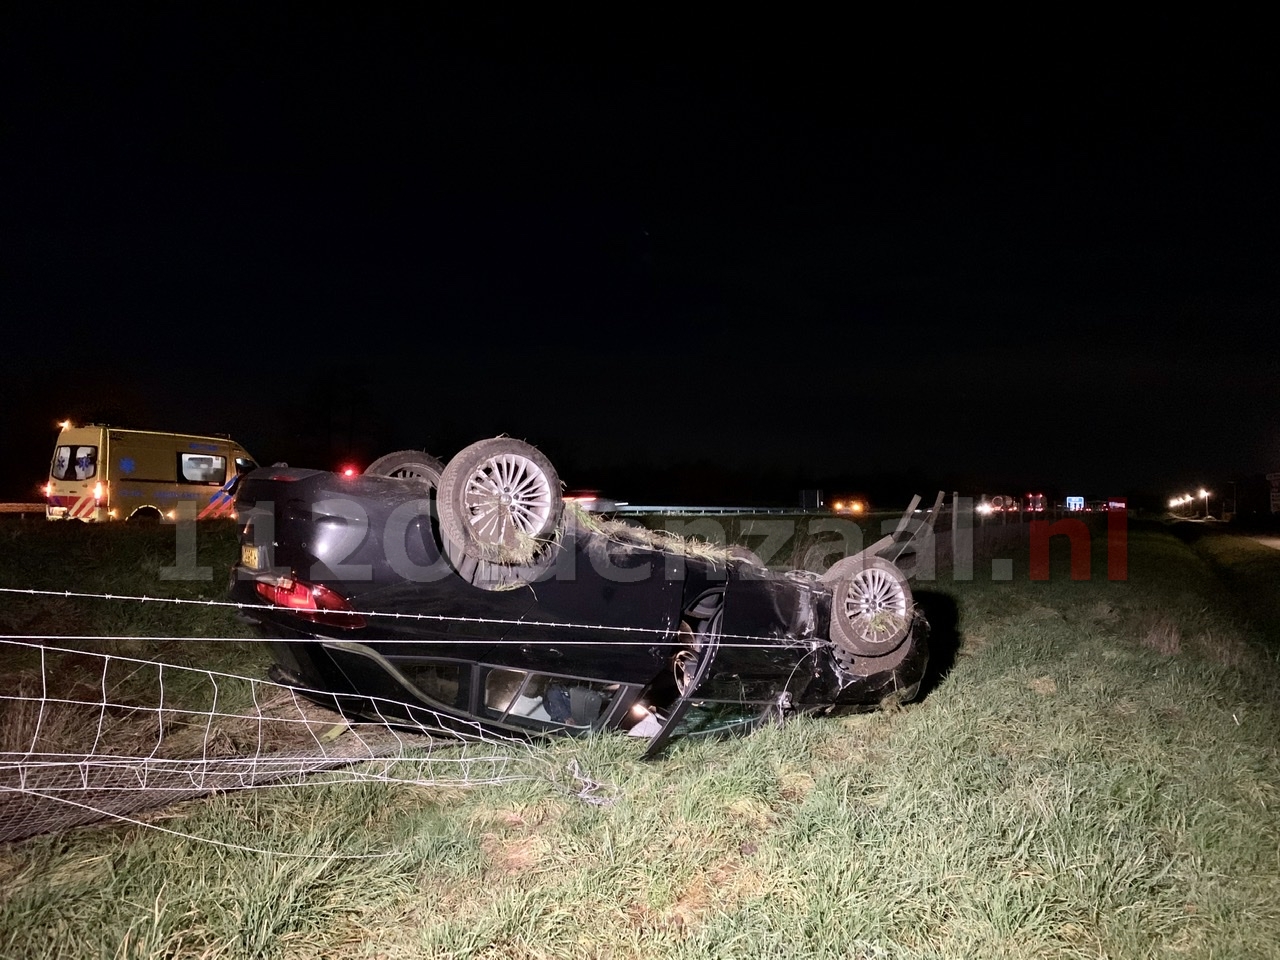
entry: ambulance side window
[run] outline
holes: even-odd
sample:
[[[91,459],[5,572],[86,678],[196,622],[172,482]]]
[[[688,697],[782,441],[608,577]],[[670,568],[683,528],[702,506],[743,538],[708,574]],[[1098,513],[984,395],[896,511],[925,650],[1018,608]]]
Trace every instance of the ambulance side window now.
[[[227,461],[224,456],[178,452],[178,472],[179,482],[186,483],[222,485],[226,479]]]

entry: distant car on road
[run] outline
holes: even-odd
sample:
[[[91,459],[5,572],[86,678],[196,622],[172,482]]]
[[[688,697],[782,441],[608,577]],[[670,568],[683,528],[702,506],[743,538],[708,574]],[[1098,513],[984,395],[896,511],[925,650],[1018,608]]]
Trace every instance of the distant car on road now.
[[[865,499],[858,497],[837,497],[831,501],[831,507],[833,512],[838,514],[854,516],[866,515],[869,511],[869,506]]]
[[[843,558],[824,573],[767,570],[749,550],[690,541],[566,508],[557,472],[541,452],[523,441],[499,436],[468,445],[436,473],[433,459],[413,450],[391,455],[352,478],[325,470],[271,467],[244,476],[236,500],[242,522],[239,560],[231,572],[230,595],[275,654],[273,677],[354,718],[461,732],[536,737],[612,729],[647,737],[649,757],[675,736],[750,729],[764,721],[798,714],[873,709],[888,696],[904,702],[917,697],[928,660],[929,623],[915,604],[907,579],[892,562],[867,552]]]
[[[1020,512],[1022,508],[1021,502],[1018,498],[1007,495],[996,495],[989,498],[983,496],[975,506],[975,512],[981,515],[1016,513]]]
[[[564,493],[562,497],[564,502],[574,504],[581,510],[588,513],[601,514],[608,514],[615,513],[621,507],[627,506],[627,502],[620,502],[602,495],[599,490],[572,490]]]

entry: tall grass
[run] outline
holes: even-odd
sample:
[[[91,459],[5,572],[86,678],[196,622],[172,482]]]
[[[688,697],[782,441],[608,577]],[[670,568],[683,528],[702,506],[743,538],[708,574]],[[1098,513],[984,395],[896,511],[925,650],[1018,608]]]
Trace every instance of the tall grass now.
[[[156,814],[153,822],[184,837],[125,824],[83,829],[0,849],[0,957],[200,957],[785,958],[1280,957],[1280,710],[1276,705],[1279,553],[1228,540],[1191,542],[1155,525],[1130,529],[1128,580],[1106,581],[1105,543],[1097,539],[1092,580],[1072,581],[1065,551],[1055,543],[1049,581],[1031,581],[1026,552],[1012,554],[1014,579],[917,584],[936,625],[936,670],[922,700],[891,711],[799,720],[730,741],[678,743],[658,761],[640,762],[641,743],[612,735],[531,748],[531,757],[557,774],[501,787],[428,789],[393,783],[282,787],[192,801]],[[600,782],[590,803],[580,798],[575,770]]]
[[[198,532],[173,527],[68,523],[46,523],[43,519],[0,522],[0,586],[29,592],[0,594],[0,635],[45,638],[27,648],[5,646],[6,662],[0,665],[0,683],[10,692],[29,697],[37,691],[71,702],[52,711],[33,699],[0,699],[0,750],[77,754],[95,742],[100,753],[136,753],[139,744],[156,744],[181,718],[158,716],[158,674],[147,662],[263,677],[268,661],[250,629],[225,602],[229,568],[238,550],[236,526],[228,521],[202,525]],[[197,714],[217,704],[223,712],[245,712],[252,703],[249,684],[217,683],[201,672],[172,670],[164,673],[164,705],[184,707]],[[96,662],[79,655],[78,651],[116,655],[104,671]],[[96,704],[105,699],[119,708],[105,712]]]

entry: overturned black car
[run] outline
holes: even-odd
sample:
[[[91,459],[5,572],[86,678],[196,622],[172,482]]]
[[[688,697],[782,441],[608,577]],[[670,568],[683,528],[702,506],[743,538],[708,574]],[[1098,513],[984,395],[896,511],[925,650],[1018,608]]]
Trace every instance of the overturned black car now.
[[[539,449],[520,440],[497,436],[468,446],[445,464],[417,450],[389,454],[357,476],[280,466],[260,468],[242,478],[235,501],[241,524],[239,559],[231,571],[230,597],[272,646],[273,678],[354,719],[425,729],[530,737],[614,729],[649,738],[646,756],[655,755],[674,736],[740,731],[793,714],[874,708],[889,696],[905,702],[917,696],[928,659],[928,625],[900,568],[869,549],[838,561],[824,573],[767,570],[750,551],[694,541],[587,514],[564,504],[558,474]]]

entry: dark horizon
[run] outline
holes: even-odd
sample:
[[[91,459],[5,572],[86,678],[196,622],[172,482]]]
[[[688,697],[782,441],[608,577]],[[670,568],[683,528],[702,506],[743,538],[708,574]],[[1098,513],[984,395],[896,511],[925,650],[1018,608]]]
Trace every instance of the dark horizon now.
[[[776,501],[809,487],[879,496],[1045,492],[1160,498],[1280,469],[1280,303],[1279,84],[1269,51],[1248,48],[1236,29],[1162,18],[1115,22],[1106,40],[1052,26],[1057,44],[983,44],[982,22],[938,23],[934,36],[884,15],[851,36],[811,24],[687,19],[678,30],[654,21],[618,34],[565,15],[268,11],[246,23],[224,11],[128,7],[14,16],[4,52],[15,94],[4,108],[11,134],[0,171],[18,189],[0,212],[0,311],[8,321],[1,405],[8,452],[0,499],[29,500],[43,478],[60,418],[97,418],[139,428],[231,434],[263,461],[330,468],[407,447],[445,458],[471,441],[506,433],[542,447],[570,487],[607,487],[609,495]]]
[[[901,511],[916,494],[927,504],[940,492],[975,498],[1044,494],[1051,504],[1061,504],[1067,496],[1081,496],[1090,501],[1122,498],[1146,513],[1165,510],[1169,497],[1209,486],[1214,514],[1222,513],[1222,501],[1237,501],[1237,513],[1264,514],[1270,509],[1266,471],[1189,475],[1156,486],[1137,483],[1095,485],[1068,477],[1053,481],[1031,471],[984,474],[951,469],[933,470],[918,462],[904,464],[901,469],[883,472],[809,469],[780,463],[749,464],[747,458],[700,456],[692,449],[687,458],[647,464],[640,457],[593,458],[590,448],[552,434],[536,443],[551,459],[567,492],[590,490],[630,504],[686,504],[712,506],[797,507],[812,491],[820,491],[827,506],[837,497],[864,497],[876,511]],[[243,443],[265,466],[275,462],[337,471],[351,465],[360,470],[379,454],[395,449],[422,449],[446,462],[450,454],[483,437],[437,434],[438,444],[413,443],[405,435],[376,444],[359,435],[351,446],[337,430],[327,451],[319,435],[299,439],[292,448],[275,450],[276,455],[263,457],[251,431],[236,433],[214,429],[186,430],[161,418],[138,424],[109,417],[80,419],[142,429],[164,429],[229,436]],[[41,442],[35,435],[13,439],[9,448],[20,451],[25,441],[37,466],[26,486],[11,482],[0,486],[0,502],[38,502],[38,487],[44,481],[57,432],[56,425]]]

